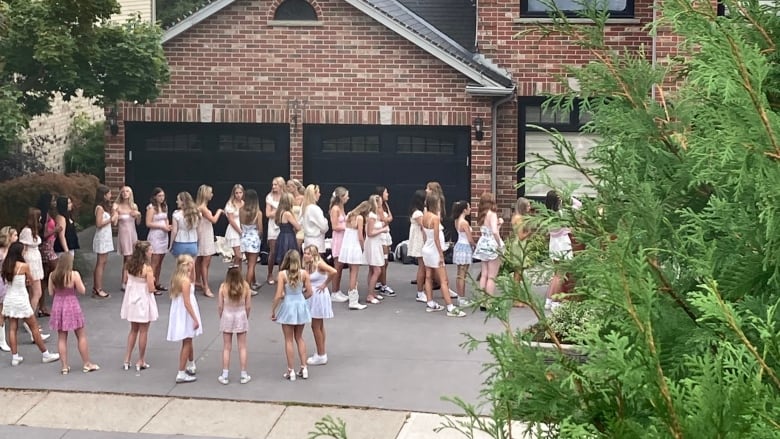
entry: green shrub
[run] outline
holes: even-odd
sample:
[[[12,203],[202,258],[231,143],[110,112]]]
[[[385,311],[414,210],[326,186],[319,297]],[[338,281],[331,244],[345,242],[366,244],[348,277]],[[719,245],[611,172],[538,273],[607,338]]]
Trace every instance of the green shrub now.
[[[28,208],[36,206],[40,194],[47,192],[57,195],[66,195],[71,197],[74,204],[74,219],[82,228],[91,225],[94,221],[94,214],[92,208],[97,187],[100,183],[95,175],[79,174],[40,173],[17,178],[0,183],[0,225],[12,225],[17,226],[23,223]]]
[[[105,125],[103,121],[93,122],[83,113],[74,117],[69,134],[69,149],[65,152],[64,159],[66,172],[90,174],[97,176],[100,181],[105,181],[105,144],[104,129]]]

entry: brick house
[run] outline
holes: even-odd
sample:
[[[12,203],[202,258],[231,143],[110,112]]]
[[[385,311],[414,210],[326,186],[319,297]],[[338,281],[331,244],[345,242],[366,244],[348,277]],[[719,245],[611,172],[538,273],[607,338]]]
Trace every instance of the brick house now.
[[[514,185],[525,176],[513,169],[528,153],[549,151],[549,141],[524,127],[529,123],[559,128],[585,149],[591,140],[575,132],[586,119],[576,110],[568,114],[545,114],[540,111],[541,94],[556,90],[553,75],[563,73],[563,64],[586,64],[589,55],[560,37],[514,36],[547,19],[540,0],[245,0],[214,0],[167,30],[163,40],[172,78],[157,101],[145,104],[123,103],[118,110],[119,133],[107,137],[107,184],[116,188],[126,182],[134,186],[137,199],[144,200],[154,186],[162,186],[171,198],[182,189],[193,193],[201,182],[215,186],[215,206],[223,205],[234,182],[266,194],[273,176],[295,177],[321,186],[323,206],[336,184],[349,187],[353,201],[363,199],[378,185],[388,186],[395,216],[405,217],[411,193],[432,179],[442,182],[448,202],[469,198],[474,206],[483,191],[494,191],[505,218],[519,193]],[[665,58],[677,39],[660,31],[654,42],[643,28],[654,16],[651,0],[609,0],[612,15],[606,37],[618,46],[637,51],[641,45],[654,48],[648,56]],[[406,236],[409,222],[400,217],[392,229],[396,240]],[[545,188],[528,188],[526,196],[541,196]],[[559,0],[561,8],[576,7],[570,0]],[[563,172],[558,178],[572,178]]]

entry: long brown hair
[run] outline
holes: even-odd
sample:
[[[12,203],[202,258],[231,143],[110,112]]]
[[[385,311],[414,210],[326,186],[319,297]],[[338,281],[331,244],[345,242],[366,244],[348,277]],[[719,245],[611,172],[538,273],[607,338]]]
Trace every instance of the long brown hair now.
[[[296,249],[287,250],[281,265],[279,269],[287,271],[287,280],[289,285],[294,286],[298,286],[301,282],[301,277],[300,272],[302,268],[301,259],[300,255]]]
[[[110,213],[111,209],[112,201],[110,200],[106,200],[106,194],[110,193],[111,189],[107,186],[102,184],[97,187],[95,196],[94,207],[95,209],[99,206],[103,208],[103,210]]]
[[[143,271],[144,265],[148,263],[147,253],[150,247],[150,243],[147,241],[140,241],[140,240],[135,243],[132,254],[126,265],[128,273],[139,278]]]
[[[232,266],[228,268],[224,284],[227,286],[227,297],[234,303],[245,298],[245,294],[249,291],[249,286],[242,276],[240,266]]]
[[[496,211],[496,203],[494,195],[490,192],[484,192],[480,197],[478,207],[478,213],[477,222],[479,225],[483,225],[488,211]]]
[[[292,194],[285,192],[280,196],[279,202],[274,219],[277,224],[281,224],[282,217],[285,212],[291,212],[294,201]]]
[[[194,202],[191,195],[185,191],[184,192],[180,192],[177,196],[182,203],[181,210],[186,222],[190,229],[197,227],[200,220],[200,214],[197,207]]]
[[[16,262],[25,262],[23,255],[24,245],[17,241],[9,245],[9,247],[2,265],[2,277],[7,282],[11,282],[16,274]]]
[[[446,216],[446,201],[441,184],[435,181],[427,182],[426,188],[432,193],[436,193],[439,198],[440,202],[439,211],[439,216],[443,218]]]
[[[33,239],[39,235],[41,224],[40,217],[41,219],[41,211],[37,208],[32,207],[28,208],[27,215],[24,226],[23,225],[22,230],[25,226],[30,228],[32,233]]]
[[[259,198],[257,192],[252,189],[247,189],[244,194],[244,204],[240,211],[240,223],[249,225],[256,223],[258,213],[260,212],[259,205]]]
[[[50,275],[52,283],[55,288],[64,288],[70,284],[72,280],[73,262],[73,256],[66,252],[58,258],[55,269]]]
[[[157,195],[165,191],[159,187],[155,187],[152,191],[150,199],[150,203],[154,208],[156,213],[168,212],[167,204],[165,200],[158,204],[155,199]]]
[[[337,205],[341,207],[342,213],[344,210],[344,206],[343,197],[349,192],[346,188],[342,186],[337,186],[334,190],[331,197],[329,206],[329,210],[333,208],[334,205]]]

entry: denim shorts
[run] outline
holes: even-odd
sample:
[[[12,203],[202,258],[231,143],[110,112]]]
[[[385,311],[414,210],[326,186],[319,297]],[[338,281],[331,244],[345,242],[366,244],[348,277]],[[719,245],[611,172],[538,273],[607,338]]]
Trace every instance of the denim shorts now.
[[[179,255],[186,254],[192,256],[193,258],[197,256],[198,249],[197,246],[197,242],[174,242],[171,249],[171,254],[178,257]]]

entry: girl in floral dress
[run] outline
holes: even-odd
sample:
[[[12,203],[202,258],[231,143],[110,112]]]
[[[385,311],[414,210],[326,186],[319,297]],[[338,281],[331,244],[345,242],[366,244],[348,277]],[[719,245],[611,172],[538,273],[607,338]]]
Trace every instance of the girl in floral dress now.
[[[240,246],[241,229],[239,215],[239,211],[244,205],[244,187],[240,184],[235,184],[231,192],[231,196],[225,206],[224,210],[228,223],[225,233],[225,240],[228,246],[233,249],[233,263],[237,265],[241,265],[242,258]]]
[[[496,204],[494,195],[490,192],[486,192],[481,195],[479,202],[477,223],[479,224],[481,236],[477,242],[474,252],[474,258],[481,260],[480,288],[487,294],[491,296],[495,294],[495,281],[501,262],[500,255],[504,245],[503,241],[500,236],[499,228],[503,221],[496,215]]]
[[[67,340],[69,331],[74,331],[77,339],[77,345],[83,364],[82,371],[86,373],[96,371],[100,369],[98,365],[90,361],[89,351],[84,316],[77,297],[77,293],[83,295],[86,289],[79,272],[73,270],[73,256],[65,253],[58,261],[57,267],[50,277],[48,286],[50,294],[54,296],[50,321],[50,329],[58,332],[58,348],[62,365],[61,374],[66,375],[70,370],[68,363]]]
[[[239,214],[242,232],[241,239],[241,251],[246,255],[247,263],[247,267],[246,280],[249,285],[257,285],[255,272],[259,254],[261,249],[261,241],[263,230],[263,217],[259,207],[259,201],[257,191],[250,189],[246,191],[244,205]],[[257,289],[252,289],[251,294],[254,295],[258,294]]]
[[[213,226],[219,219],[224,210],[218,208],[213,214],[208,207],[208,203],[213,197],[213,190],[211,186],[205,185],[201,185],[198,190],[196,200],[196,204],[201,217],[197,230],[198,240],[198,252],[195,260],[196,280],[196,287],[199,283],[205,296],[210,298],[214,297],[209,285],[209,269],[212,256],[216,253],[215,239]]]
[[[470,223],[466,218],[471,213],[469,202],[462,200],[454,203],[452,210],[453,217],[455,217],[455,227],[458,234],[458,240],[454,246],[453,257],[453,262],[457,267],[456,290],[458,294],[458,306],[463,307],[470,305],[470,303],[466,298],[466,279],[468,275],[469,268],[472,262],[474,242]]]
[[[29,208],[25,224],[19,235],[19,242],[25,245],[23,256],[30,269],[29,289],[30,293],[30,302],[33,310],[37,312],[38,317],[44,317],[43,313],[37,309],[42,295],[42,286],[41,282],[44,277],[44,272],[41,255],[39,250],[40,240],[39,232],[40,222],[40,211],[36,208]]]
[[[168,220],[168,208],[165,193],[161,188],[157,187],[152,190],[150,203],[146,208],[145,222],[146,226],[149,230],[147,237],[152,249],[151,263],[156,281],[156,295],[168,290],[160,283],[161,267],[169,246],[169,233],[171,230],[171,225]]]

